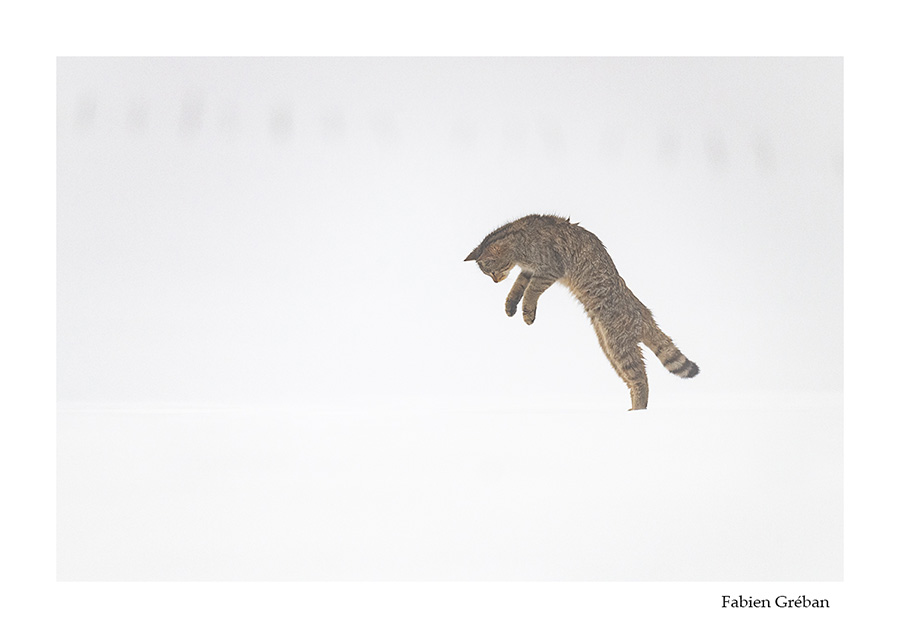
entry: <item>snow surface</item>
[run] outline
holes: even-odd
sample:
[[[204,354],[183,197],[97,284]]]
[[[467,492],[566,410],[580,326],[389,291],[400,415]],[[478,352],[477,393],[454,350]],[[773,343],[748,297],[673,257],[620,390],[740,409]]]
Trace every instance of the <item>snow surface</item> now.
[[[64,580],[781,580],[813,581],[842,579],[842,460],[841,407],[838,395],[777,403],[770,397],[749,397],[741,407],[659,408],[635,413],[623,409],[521,410],[458,409],[280,410],[272,409],[60,410],[58,430],[58,578]]]

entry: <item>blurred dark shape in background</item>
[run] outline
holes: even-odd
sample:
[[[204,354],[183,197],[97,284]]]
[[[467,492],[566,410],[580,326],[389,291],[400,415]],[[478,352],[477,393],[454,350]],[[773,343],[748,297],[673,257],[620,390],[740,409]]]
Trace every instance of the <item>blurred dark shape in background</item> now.
[[[725,140],[721,134],[717,132],[712,132],[706,137],[705,148],[706,156],[709,164],[716,169],[723,170],[727,168],[729,158],[728,151]]]
[[[294,122],[293,110],[290,104],[275,106],[270,112],[269,117],[269,132],[272,139],[278,142],[284,142],[288,140],[293,136]]]
[[[82,131],[92,129],[95,123],[97,112],[97,104],[95,96],[84,96],[79,99],[76,109],[74,120],[75,128]]]
[[[331,141],[343,140],[345,136],[347,124],[345,115],[341,108],[335,105],[333,105],[323,110],[320,116],[320,123],[323,134],[325,138]]]
[[[183,98],[179,123],[179,128],[182,135],[187,136],[192,136],[197,134],[203,127],[204,103],[202,96],[196,92],[186,94]]]

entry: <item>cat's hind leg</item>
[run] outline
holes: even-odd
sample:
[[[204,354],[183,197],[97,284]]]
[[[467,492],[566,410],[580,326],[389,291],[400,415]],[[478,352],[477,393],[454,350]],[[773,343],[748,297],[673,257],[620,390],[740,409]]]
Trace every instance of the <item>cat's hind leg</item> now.
[[[630,392],[632,403],[630,410],[637,410],[646,409],[648,404],[649,390],[649,385],[644,366],[643,361],[641,361],[639,371],[635,372],[629,371],[627,368],[623,369],[628,378],[624,376]]]
[[[649,385],[641,349],[637,342],[629,343],[614,342],[609,344],[610,352],[616,363],[615,367],[620,376],[629,388],[632,404],[631,410],[646,409],[648,403]]]
[[[648,403],[649,387],[642,351],[638,342],[627,335],[621,335],[617,338],[611,338],[602,327],[595,322],[594,326],[601,348],[606,355],[615,371],[626,384],[630,392],[632,404],[631,410],[646,409]]]

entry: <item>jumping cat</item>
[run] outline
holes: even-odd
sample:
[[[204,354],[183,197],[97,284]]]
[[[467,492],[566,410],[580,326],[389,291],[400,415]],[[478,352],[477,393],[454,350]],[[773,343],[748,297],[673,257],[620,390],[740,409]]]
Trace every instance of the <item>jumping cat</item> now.
[[[502,282],[516,265],[522,268],[506,299],[506,315],[513,316],[521,299],[524,322],[530,325],[535,321],[537,299],[544,291],[557,281],[565,285],[584,306],[597,335],[601,347],[615,370],[630,389],[632,410],[647,408],[649,387],[639,342],[646,344],[660,360],[668,371],[680,377],[691,378],[699,373],[698,365],[686,358],[655,322],[650,311],[628,288],[599,238],[576,223],[555,215],[529,215],[502,226],[488,235],[464,260],[476,260],[482,271],[496,282]]]

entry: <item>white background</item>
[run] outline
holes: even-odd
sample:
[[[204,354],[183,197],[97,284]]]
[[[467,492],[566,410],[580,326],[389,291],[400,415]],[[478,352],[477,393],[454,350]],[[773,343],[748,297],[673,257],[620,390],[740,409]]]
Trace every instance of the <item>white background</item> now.
[[[678,383],[651,361],[651,406],[665,405],[671,395],[698,406],[700,394],[833,393],[841,390],[842,84],[840,59],[104,59],[61,59],[58,64],[59,399],[62,404],[328,404],[389,399],[512,405],[543,399],[550,405],[629,406],[626,390],[604,359],[582,310],[563,288],[555,287],[541,300],[540,319],[531,327],[505,316],[502,305],[510,282],[497,286],[462,258],[495,226],[532,212],[555,212],[579,222],[603,239],[624,278],[704,374],[690,383]]]
[[[841,349],[842,71],[840,59],[261,59],[61,59],[58,64],[58,454],[58,574],[61,579],[462,580],[834,580],[842,578]],[[605,362],[583,312],[562,288],[545,295],[534,327],[502,311],[507,284],[497,287],[463,258],[495,225],[534,211],[569,215],[602,237],[626,279],[703,373],[687,383],[650,361],[650,412],[629,415],[627,390]]]

